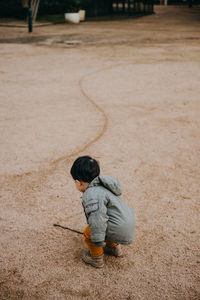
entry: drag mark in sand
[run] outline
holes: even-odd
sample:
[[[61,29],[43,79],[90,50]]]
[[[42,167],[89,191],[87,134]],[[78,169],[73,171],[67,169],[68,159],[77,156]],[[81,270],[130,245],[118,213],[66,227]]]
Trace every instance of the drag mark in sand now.
[[[78,155],[88,149],[91,145],[99,140],[104,134],[107,129],[108,125],[108,118],[104,110],[98,105],[95,102],[85,91],[83,85],[84,81],[89,77],[99,72],[102,72],[109,68],[105,68],[98,71],[92,72],[83,76],[78,82],[79,89],[85,100],[91,104],[95,109],[97,111],[102,115],[102,125],[98,133],[90,140],[76,149],[75,151],[70,154],[66,156],[59,157],[59,158],[49,163],[49,166],[41,167],[37,170],[33,170],[28,172],[26,172],[19,174],[5,176],[2,181],[2,185],[11,186],[15,189],[16,185],[17,185],[19,189],[19,185],[24,187],[22,188],[27,191],[27,187],[40,186],[44,182],[47,176],[51,174],[57,169],[59,164],[64,162],[69,163],[72,158]]]
[[[121,66],[128,65],[130,64],[115,64],[115,65],[104,68],[97,71],[95,71],[85,75],[80,79],[78,84],[81,92],[84,97],[89,103],[93,105],[98,112],[100,112],[103,118],[103,123],[102,127],[97,135],[78,150],[72,153],[68,156],[67,157],[56,160],[56,162],[70,158],[78,155],[86,150],[93,144],[99,140],[104,134],[106,131],[108,127],[108,123],[109,119],[106,113],[103,108],[96,103],[86,92],[84,89],[84,81],[88,79],[91,76],[105,71],[114,69]],[[133,105],[135,110],[141,110],[146,112],[147,110],[146,108],[140,105]]]
[[[78,155],[86,150],[93,144],[96,142],[103,136],[107,129],[108,125],[108,118],[105,112],[102,107],[101,107],[88,95],[84,89],[83,84],[84,86],[84,81],[90,77],[90,76],[100,72],[102,72],[108,69],[109,68],[105,68],[85,75],[79,80],[78,85],[81,92],[81,93],[88,103],[89,102],[102,116],[103,122],[102,126],[100,130],[95,137],[90,140],[85,144],[79,148],[75,151],[68,155],[63,157],[61,157],[54,161],[52,164],[57,165],[59,162],[68,160],[69,159]]]

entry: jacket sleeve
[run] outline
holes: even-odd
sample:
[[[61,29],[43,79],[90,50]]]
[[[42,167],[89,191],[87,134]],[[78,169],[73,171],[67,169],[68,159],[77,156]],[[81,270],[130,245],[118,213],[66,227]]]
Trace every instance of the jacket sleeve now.
[[[89,199],[86,204],[85,202],[84,209],[85,213],[88,223],[90,227],[91,234],[91,238],[92,242],[102,242],[105,240],[107,225],[108,218],[107,213],[107,208],[102,199],[101,200],[95,199]]]

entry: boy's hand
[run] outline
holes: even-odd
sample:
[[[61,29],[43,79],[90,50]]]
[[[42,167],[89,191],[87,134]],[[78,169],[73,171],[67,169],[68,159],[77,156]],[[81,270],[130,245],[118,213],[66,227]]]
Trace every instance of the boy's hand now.
[[[104,242],[94,242],[94,245],[98,247],[103,246],[104,246]]]

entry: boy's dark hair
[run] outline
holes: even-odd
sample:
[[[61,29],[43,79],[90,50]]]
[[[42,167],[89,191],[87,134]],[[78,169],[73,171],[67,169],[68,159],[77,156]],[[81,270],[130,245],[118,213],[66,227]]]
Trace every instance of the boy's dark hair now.
[[[83,156],[76,159],[73,164],[70,172],[74,180],[77,180],[90,183],[92,180],[100,174],[100,168],[98,162],[94,159],[89,156]]]

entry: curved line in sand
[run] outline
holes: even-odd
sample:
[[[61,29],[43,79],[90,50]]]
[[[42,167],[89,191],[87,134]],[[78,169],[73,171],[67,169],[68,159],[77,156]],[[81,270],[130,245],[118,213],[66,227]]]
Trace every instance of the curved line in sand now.
[[[94,106],[98,112],[100,112],[103,118],[103,123],[102,127],[96,136],[81,146],[76,148],[78,149],[68,155],[59,157],[59,158],[49,163],[49,167],[43,168],[38,169],[40,170],[26,172],[22,174],[10,175],[4,177],[8,180],[8,179],[14,179],[14,178],[18,179],[27,175],[42,173],[43,180],[48,174],[49,174],[55,171],[55,170],[60,162],[69,160],[73,157],[77,156],[82,152],[83,152],[93,144],[99,140],[104,134],[108,127],[108,118],[105,112],[102,107],[101,107],[88,95],[84,89],[83,85],[84,81],[92,75],[108,70],[111,70],[120,66],[125,65],[123,64],[116,64],[111,66],[97,70],[85,75],[78,81],[78,85],[81,92],[81,93],[87,101],[88,102]],[[140,106],[134,105],[135,108],[139,108],[143,110],[145,110],[145,108]]]
[[[50,161],[49,167],[43,168],[38,169],[40,170],[35,171],[31,171],[25,172],[21,174],[17,174],[5,176],[5,180],[2,181],[5,182],[12,181],[13,183],[16,179],[18,183],[19,179],[28,175],[30,176],[30,175],[42,173],[42,176],[39,177],[40,182],[43,181],[46,176],[55,171],[55,170],[60,162],[69,160],[71,158],[78,155],[79,154],[84,151],[88,148],[94,143],[98,141],[104,134],[107,129],[108,125],[108,118],[104,110],[92,100],[89,96],[85,91],[83,87],[83,82],[90,76],[103,71],[107,69],[111,69],[115,67],[116,67],[116,65],[111,67],[98,70],[85,75],[79,80],[78,85],[82,95],[83,95],[85,99],[95,107],[98,112],[100,112],[103,117],[103,123],[102,127],[97,135],[76,150],[70,154],[65,156],[62,156],[55,160],[51,162]]]
[[[115,66],[109,67],[95,71],[85,75],[79,80],[78,85],[81,92],[81,93],[87,101],[88,102],[94,106],[98,112],[100,112],[103,117],[103,124],[101,129],[97,135],[88,142],[78,149],[70,154],[64,157],[61,157],[55,160],[52,164],[56,165],[61,161],[66,160],[78,155],[79,154],[84,151],[88,148],[93,144],[99,140],[104,134],[107,129],[108,125],[108,118],[105,112],[102,107],[99,106],[86,92],[83,87],[83,84],[86,79],[92,75],[93,75],[106,70],[109,69],[116,67],[116,64]]]
[[[105,111],[88,95],[84,89],[83,85],[85,80],[91,76],[104,71],[113,69],[126,64],[116,64],[111,66],[97,70],[87,74],[80,78],[78,82],[79,89],[86,100],[88,102],[94,106],[98,112],[100,112],[103,118],[103,123],[101,128],[97,135],[90,140],[84,144],[76,148],[77,150],[65,156],[62,156],[53,161],[49,163],[49,166],[39,168],[38,170],[34,170],[26,172],[19,174],[4,176],[3,184],[7,183],[7,184],[12,182],[15,186],[16,181],[20,185],[22,177],[25,186],[27,181],[29,186],[34,184],[38,185],[38,180],[40,183],[44,182],[45,178],[56,170],[60,162],[68,162],[72,158],[79,155],[100,139],[106,131],[108,127],[108,117]],[[134,105],[135,108],[139,108],[145,111],[145,108],[140,106]],[[35,174],[37,177],[39,174],[39,179],[31,177]]]
[[[103,126],[97,136],[92,139],[84,145],[78,150],[65,157],[66,158],[62,157],[55,161],[56,162],[64,160],[70,158],[79,154],[84,151],[88,148],[93,144],[99,140],[104,134],[108,127],[108,117],[106,113],[101,106],[98,105],[85,91],[83,87],[83,82],[89,77],[98,73],[100,73],[107,70],[111,70],[120,66],[127,65],[125,64],[117,64],[109,67],[103,68],[85,75],[79,80],[78,84],[81,92],[85,99],[95,107],[97,111],[99,111],[103,117]],[[140,105],[133,105],[135,109],[139,109],[143,111],[146,111],[146,108]]]

